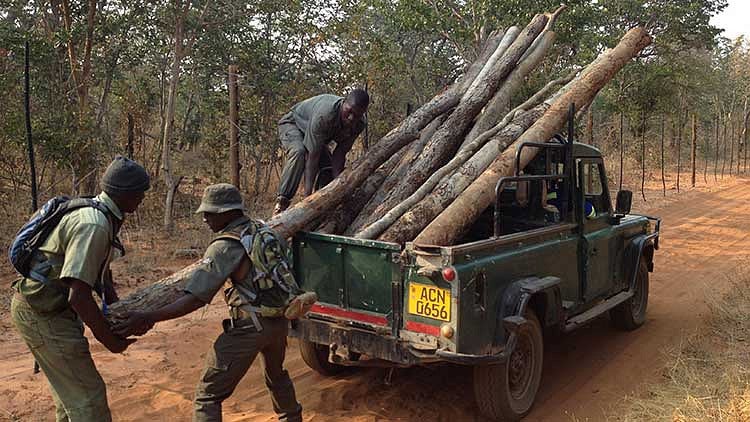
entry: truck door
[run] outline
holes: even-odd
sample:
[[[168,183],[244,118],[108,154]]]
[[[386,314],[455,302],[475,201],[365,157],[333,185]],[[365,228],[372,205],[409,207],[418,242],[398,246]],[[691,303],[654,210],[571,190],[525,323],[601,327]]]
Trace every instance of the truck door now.
[[[579,211],[583,213],[583,260],[585,276],[585,285],[583,291],[583,296],[586,301],[607,296],[613,289],[614,263],[612,255],[613,250],[614,234],[609,218],[611,211],[611,205],[608,193],[602,158],[585,158],[578,160],[579,187],[583,193]]]

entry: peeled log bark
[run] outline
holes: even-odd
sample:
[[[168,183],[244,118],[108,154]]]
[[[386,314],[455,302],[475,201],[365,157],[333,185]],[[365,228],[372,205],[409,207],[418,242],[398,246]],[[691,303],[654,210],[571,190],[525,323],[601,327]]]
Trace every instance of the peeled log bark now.
[[[422,131],[419,141],[419,149],[410,150],[410,154],[417,153],[407,160],[403,160],[392,174],[387,177],[383,183],[371,197],[344,233],[348,235],[354,234],[367,224],[374,221],[372,216],[390,194],[396,185],[402,181],[414,160],[421,152],[424,146],[432,137],[447,117],[446,115],[443,119],[436,119]],[[454,84],[455,92],[463,96],[466,91],[483,72],[492,56],[498,51],[504,52],[516,37],[519,31],[517,27],[511,27],[505,32],[493,32],[486,41],[479,56],[469,67],[464,75]]]
[[[497,133],[492,135],[491,139],[456,171],[441,179],[434,189],[406,212],[377,239],[390,242],[401,243],[411,240],[468,186],[497,158],[498,154],[519,137],[537,120],[543,115],[555,98],[563,93],[567,87],[562,89],[550,99],[540,104],[536,105],[554,86],[567,83],[576,75],[574,71],[569,76],[550,82],[545,87],[526,102],[507,115],[503,120],[512,119],[507,125],[499,124],[502,129]],[[472,148],[470,144],[460,152],[459,156]],[[471,143],[475,142],[490,132],[486,132]]]
[[[125,321],[127,312],[132,311],[150,311],[155,310],[172,303],[183,296],[185,284],[192,272],[200,266],[202,261],[198,261],[158,281],[154,284],[139,290],[126,298],[109,305],[106,317],[107,321],[112,325]]]
[[[499,177],[513,175],[516,149],[521,142],[549,139],[562,128],[565,122],[569,105],[573,103],[580,107],[589,103],[603,86],[629,61],[651,42],[651,38],[645,29],[638,27],[630,30],[615,48],[606,52],[587,67],[581,75],[572,84],[569,90],[557,99],[542,117],[497,159],[490,166],[483,174],[417,236],[415,243],[434,245],[449,245],[465,233],[482,212],[494,201],[494,189]],[[521,166],[525,167],[537,153],[534,149],[525,149],[521,156]]]
[[[397,166],[391,170],[394,170],[380,179],[380,183],[375,186],[375,193],[370,195],[367,200],[366,204],[357,211],[357,215],[353,216],[345,227],[345,235],[352,235],[361,229],[363,224],[370,219],[368,218],[374,211],[384,200],[392,189],[403,179],[416,158],[420,155],[426,143],[430,140],[447,116],[444,115],[437,118],[424,129],[420,135],[419,140],[412,142],[407,148],[407,152],[401,156]],[[398,158],[396,154],[394,157]]]
[[[413,163],[404,179],[394,188],[386,199],[370,216],[365,225],[367,226],[379,219],[387,212],[410,195],[426,181],[430,174],[445,163],[450,155],[454,153],[462,141],[467,130],[481,110],[494,94],[502,81],[513,69],[518,61],[544,28],[548,20],[546,15],[542,14],[535,16],[495,65],[481,80],[471,85],[477,89],[467,91],[458,106],[426,146],[419,158]]]
[[[522,60],[519,64],[507,78],[494,96],[488,103],[478,120],[464,140],[461,149],[465,148],[467,144],[471,142],[477,137],[495,125],[507,111],[510,100],[526,78],[540,63],[553,43],[555,38],[555,32],[547,30],[537,39],[527,55]]]

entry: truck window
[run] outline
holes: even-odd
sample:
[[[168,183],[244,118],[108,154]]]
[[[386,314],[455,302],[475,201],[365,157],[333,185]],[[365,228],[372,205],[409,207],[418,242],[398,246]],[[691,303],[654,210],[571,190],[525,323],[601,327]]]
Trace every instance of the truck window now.
[[[586,163],[584,166],[584,171],[585,189],[584,193],[588,196],[597,196],[601,195],[603,191],[599,169],[598,163]]]
[[[611,207],[605,194],[604,183],[605,183],[602,170],[603,164],[600,159],[588,160],[584,160],[578,159],[579,163],[582,162],[583,178],[583,191],[587,202],[594,206],[596,216],[610,213]]]

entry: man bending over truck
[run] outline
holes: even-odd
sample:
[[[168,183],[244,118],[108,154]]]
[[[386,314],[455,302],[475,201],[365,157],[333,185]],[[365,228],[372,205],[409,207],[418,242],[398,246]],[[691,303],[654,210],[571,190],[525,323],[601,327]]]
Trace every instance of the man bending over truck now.
[[[278,122],[278,131],[282,146],[286,155],[286,161],[283,168],[274,215],[288,208],[304,174],[304,196],[309,196],[313,191],[317,176],[323,167],[330,166],[333,178],[337,177],[344,169],[347,153],[351,150],[354,141],[367,125],[364,115],[369,105],[369,94],[360,88],[350,91],[345,98],[329,94],[318,95],[298,103],[286,114]],[[336,146],[332,154],[328,148],[328,144],[335,141]]]

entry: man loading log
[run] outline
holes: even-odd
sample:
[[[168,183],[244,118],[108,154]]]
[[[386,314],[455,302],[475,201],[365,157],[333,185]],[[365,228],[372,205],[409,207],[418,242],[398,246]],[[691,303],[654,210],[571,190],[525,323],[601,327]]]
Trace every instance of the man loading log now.
[[[315,187],[317,178],[322,169],[330,167],[333,178],[337,177],[344,169],[347,154],[352,148],[354,141],[367,125],[364,115],[369,105],[369,96],[366,91],[358,88],[349,92],[345,98],[329,94],[324,94],[312,97],[294,105],[291,110],[281,118],[278,124],[278,134],[286,156],[286,161],[283,168],[274,214],[278,214],[288,208],[304,175],[304,196],[310,195]],[[327,146],[334,141],[336,146],[332,154]]]
[[[101,181],[102,192],[94,199],[70,199],[59,197],[51,200],[42,208],[46,211],[37,213],[19,233],[18,239],[33,230],[43,234],[45,225],[51,230],[39,246],[28,250],[29,262],[20,272],[26,275],[13,283],[15,293],[11,303],[11,313],[14,324],[47,378],[55,405],[57,421],[111,421],[111,416],[107,401],[106,387],[92,359],[84,332],[83,324],[89,327],[94,336],[112,353],[121,353],[136,340],[117,336],[110,328],[92,295],[92,289],[102,294],[103,303],[115,303],[118,299],[112,283],[109,265],[121,246],[116,236],[126,214],[134,212],[142,201],[150,183],[146,170],[135,162],[123,157],[117,157],[106,170]],[[22,243],[14,242],[11,251],[11,261],[16,267],[15,252],[24,253]]]
[[[294,319],[305,313],[318,297],[313,293],[303,293],[297,285],[290,267],[285,243],[266,225],[245,215],[241,194],[235,186],[223,183],[206,187],[200,206],[195,213],[203,213],[203,219],[213,232],[217,234],[205,252],[201,265],[191,276],[185,287],[183,296],[170,304],[149,312],[131,312],[124,323],[115,329],[121,335],[143,335],[157,322],[181,317],[210,303],[228,278],[232,286],[224,290],[225,300],[229,307],[230,318],[223,321],[223,331],[207,354],[205,368],[198,384],[194,404],[194,421],[220,421],[222,417],[222,402],[230,396],[259,353],[263,356],[266,384],[272,396],[273,407],[280,420],[301,421],[301,407],[296,398],[292,381],[283,366],[285,356],[288,319]]]

